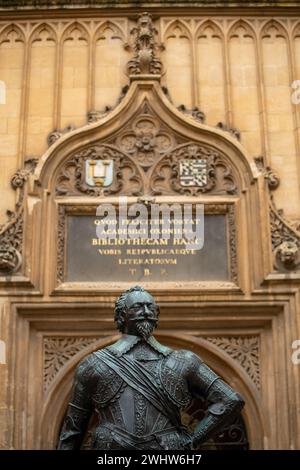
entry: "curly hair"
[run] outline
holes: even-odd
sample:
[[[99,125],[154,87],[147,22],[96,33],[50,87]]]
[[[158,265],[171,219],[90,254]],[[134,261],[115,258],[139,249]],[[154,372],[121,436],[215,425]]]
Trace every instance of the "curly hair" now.
[[[124,319],[122,319],[122,312],[125,310],[126,306],[126,300],[128,295],[133,292],[148,292],[142,287],[137,285],[137,286],[132,287],[127,290],[120,295],[117,299],[115,303],[115,309],[114,311],[115,315],[114,319],[117,324],[117,327],[119,331],[123,333],[125,325],[124,324]]]

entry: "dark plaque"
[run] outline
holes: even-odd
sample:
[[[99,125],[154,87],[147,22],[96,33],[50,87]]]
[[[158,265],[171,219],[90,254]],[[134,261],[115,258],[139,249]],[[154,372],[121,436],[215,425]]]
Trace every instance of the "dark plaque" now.
[[[198,250],[188,249],[184,240],[174,237],[174,219],[170,226],[170,239],[134,238],[119,239],[118,237],[104,240],[97,238],[96,229],[99,218],[94,215],[71,213],[66,213],[66,242],[65,271],[64,280],[71,282],[105,282],[152,281],[156,282],[161,281],[231,281],[231,268],[229,264],[230,239],[232,241],[228,219],[228,213],[214,214],[204,214],[204,247]]]

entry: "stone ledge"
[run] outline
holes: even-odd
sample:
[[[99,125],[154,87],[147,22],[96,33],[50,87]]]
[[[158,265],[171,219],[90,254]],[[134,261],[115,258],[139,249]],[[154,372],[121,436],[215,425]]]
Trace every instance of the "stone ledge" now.
[[[0,10],[43,9],[60,9],[85,8],[90,8],[135,7],[147,8],[160,6],[163,7],[203,7],[207,6],[212,7],[236,7],[255,8],[290,7],[299,7],[300,0],[292,1],[288,0],[274,1],[267,0],[263,1],[257,0],[253,0],[249,1],[245,0],[174,0],[90,0],[30,0],[0,0]]]

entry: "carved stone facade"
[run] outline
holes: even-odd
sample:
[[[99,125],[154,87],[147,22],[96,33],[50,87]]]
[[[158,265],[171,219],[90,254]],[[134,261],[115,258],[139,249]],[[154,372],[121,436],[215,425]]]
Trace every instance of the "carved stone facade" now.
[[[80,351],[96,341],[97,338],[89,337],[78,337],[45,337],[44,340],[44,391],[46,392],[59,371],[66,363],[70,359]]]
[[[65,366],[68,361],[81,351],[91,345],[96,343],[99,338],[93,337],[69,336],[58,337],[54,336],[44,337],[43,350],[44,348],[44,363],[43,367],[44,373],[44,391],[46,392],[57,375],[60,370]],[[233,359],[239,363],[256,386],[259,391],[260,388],[260,357],[259,336],[242,337],[240,336],[220,337],[204,336],[203,338],[227,353]]]
[[[240,364],[249,376],[257,388],[260,389],[260,355],[259,336],[239,337],[227,336],[223,337],[205,337],[205,339],[226,352],[231,357]]]
[[[269,202],[272,247],[274,258],[274,267],[277,271],[290,272],[299,270],[300,266],[300,231],[298,226],[294,227],[291,222],[285,219],[283,212],[283,210],[277,210],[274,200],[274,196],[271,192],[275,190],[279,187],[280,181],[279,174],[268,166],[264,168],[264,161],[263,157],[257,157],[255,160],[257,166],[263,175],[270,191],[270,203]]]
[[[92,8],[80,0],[71,3],[82,8],[57,8],[56,1],[44,8],[47,2],[13,2],[9,8],[0,0],[0,77],[7,85],[7,103],[0,105],[0,187],[2,196],[0,202],[0,340],[6,342],[7,364],[0,364],[0,448],[32,449],[54,448],[69,395],[76,366],[86,354],[112,343],[118,338],[112,319],[115,297],[132,284],[118,278],[111,282],[67,280],[66,271],[68,256],[68,217],[77,214],[93,214],[100,203],[118,204],[119,197],[126,196],[131,204],[203,204],[206,215],[224,216],[226,237],[228,278],[198,279],[152,281],[144,277],[140,282],[155,295],[161,307],[160,328],[156,331],[159,341],[176,349],[191,349],[244,396],[246,405],[242,418],[251,449],[300,449],[300,416],[294,410],[300,409],[299,372],[292,359],[294,341],[299,338],[300,233],[299,229],[300,211],[299,203],[300,159],[299,108],[291,98],[291,83],[300,77],[300,27],[298,11],[290,1],[287,6],[246,5],[241,2],[211,9],[202,1],[185,2],[178,7],[153,0],[148,11],[120,1],[121,9],[95,1]],[[23,6],[41,3],[41,11]],[[230,433],[241,428],[239,423],[233,423]],[[106,275],[104,262],[100,267]]]
[[[138,115],[115,138],[104,139],[97,146],[89,147],[77,153],[65,162],[58,176],[55,189],[58,196],[68,196],[83,193],[95,197],[114,194],[120,194],[138,196],[143,194],[158,195],[169,195],[178,193],[183,195],[196,196],[202,193],[219,194],[237,194],[238,190],[232,167],[226,157],[209,146],[201,145],[183,138],[170,130],[151,110],[150,105],[146,100]],[[114,161],[113,180],[109,187],[90,188],[85,181],[85,161],[89,160],[110,160]],[[182,183],[180,176],[180,162],[196,162],[200,160],[205,164],[205,183],[199,187],[195,184],[190,187],[185,187]],[[143,180],[141,176],[142,172],[147,172],[147,178]]]
[[[26,160],[24,168],[17,171],[11,179],[11,185],[18,193],[18,197],[15,211],[7,210],[8,221],[0,226],[0,273],[6,275],[10,275],[19,271],[21,267],[22,261],[24,210],[23,206],[24,202],[25,184],[29,176],[34,170],[38,160],[36,157]]]
[[[135,36],[134,45],[134,49],[135,53],[134,58],[129,61],[128,66],[130,75],[138,75],[145,74],[160,75],[162,72],[162,64],[160,59],[156,55],[157,45],[155,41],[155,37],[158,33],[157,29],[153,26],[151,14],[147,13],[142,13],[139,17],[137,24],[138,25],[129,32]]]

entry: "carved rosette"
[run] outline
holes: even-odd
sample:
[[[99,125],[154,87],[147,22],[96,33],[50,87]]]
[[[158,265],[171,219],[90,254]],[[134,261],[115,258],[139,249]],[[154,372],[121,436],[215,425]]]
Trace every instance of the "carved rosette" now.
[[[146,171],[162,156],[172,149],[174,145],[174,139],[169,134],[166,129],[163,129],[155,119],[148,114],[144,113],[133,123],[132,128],[123,133],[117,140],[117,144],[120,149],[134,158],[134,160]]]
[[[56,196],[65,196],[85,194],[89,196],[97,197],[112,194],[116,194],[121,192],[125,195],[140,195],[142,190],[142,183],[138,168],[131,159],[115,147],[103,144],[90,147],[83,150],[73,156],[66,161],[58,176],[56,183]],[[112,160],[114,164],[113,171],[113,176],[112,183],[108,186],[90,186],[87,182],[85,164],[86,160]]]
[[[38,160],[36,158],[32,158],[25,161],[24,168],[17,171],[13,176],[11,180],[11,184],[14,190],[18,191],[18,196],[15,211],[7,211],[8,222],[0,226],[0,275],[10,275],[18,272],[21,266],[22,262],[23,226],[24,207],[23,206],[25,189],[25,185],[29,175],[33,172]]]
[[[193,142],[185,144],[174,150],[158,163],[153,172],[151,183],[151,191],[153,195],[169,194],[178,193],[193,196],[208,192],[216,194],[238,194],[237,186],[231,168],[226,160],[216,151],[207,147]],[[206,184],[202,186],[196,186],[184,187],[180,182],[180,162],[189,161],[204,161],[206,165]]]
[[[162,71],[162,64],[160,60],[156,55],[159,46],[156,44],[155,37],[158,33],[157,29],[153,26],[152,17],[149,13],[144,13],[139,16],[137,26],[131,30],[131,34],[134,35],[134,46],[133,46],[135,54],[133,58],[128,63],[129,75],[138,75],[145,74],[160,75]]]
[[[79,352],[95,342],[99,338],[93,337],[76,337],[45,337],[43,344],[43,363],[44,361],[43,373],[44,391],[46,392],[62,367],[73,357]]]
[[[260,390],[261,385],[260,370],[260,339],[258,335],[254,335],[252,336],[211,336],[203,337],[208,341],[222,350],[238,363],[243,368],[258,390]]]

